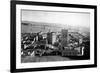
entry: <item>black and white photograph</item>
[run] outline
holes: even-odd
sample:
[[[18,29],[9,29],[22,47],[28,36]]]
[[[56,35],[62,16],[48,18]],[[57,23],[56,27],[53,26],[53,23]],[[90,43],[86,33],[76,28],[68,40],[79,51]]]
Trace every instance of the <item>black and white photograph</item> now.
[[[58,61],[66,61],[77,60],[81,60],[90,59],[90,13],[82,12],[70,12],[64,11],[66,12],[60,11],[45,11],[27,10],[21,10],[21,63],[36,62],[41,62]]]
[[[11,70],[14,71],[18,72],[27,71],[36,71],[49,70],[68,69],[80,68],[95,67],[97,66],[97,58],[96,53],[97,49],[96,44],[97,39],[96,38],[96,22],[97,24],[96,17],[96,6],[88,5],[67,4],[56,3],[36,2],[27,2],[21,1],[23,2],[17,1],[18,2],[14,1],[16,2],[12,2],[12,10],[11,8],[12,13],[11,22],[12,20],[11,27]]]

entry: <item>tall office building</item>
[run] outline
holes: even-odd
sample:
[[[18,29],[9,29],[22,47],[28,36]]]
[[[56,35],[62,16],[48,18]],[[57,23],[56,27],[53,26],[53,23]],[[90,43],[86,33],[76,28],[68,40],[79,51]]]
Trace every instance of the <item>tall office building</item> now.
[[[48,32],[47,35],[48,44],[54,44],[56,41],[56,36],[57,36],[55,32]]]
[[[68,30],[66,29],[62,29],[61,33],[61,37],[62,37],[61,43],[63,47],[67,47],[68,45]]]
[[[52,43],[53,45],[56,41],[57,35],[56,33],[52,33]]]
[[[52,44],[52,33],[50,32],[47,33],[47,38],[48,44]]]

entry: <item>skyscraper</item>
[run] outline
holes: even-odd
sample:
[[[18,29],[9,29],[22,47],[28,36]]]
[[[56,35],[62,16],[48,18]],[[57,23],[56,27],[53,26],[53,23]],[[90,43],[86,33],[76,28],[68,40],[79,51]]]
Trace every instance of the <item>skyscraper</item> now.
[[[68,43],[68,30],[66,29],[62,29],[61,36],[62,38],[61,43],[63,47],[67,47]]]

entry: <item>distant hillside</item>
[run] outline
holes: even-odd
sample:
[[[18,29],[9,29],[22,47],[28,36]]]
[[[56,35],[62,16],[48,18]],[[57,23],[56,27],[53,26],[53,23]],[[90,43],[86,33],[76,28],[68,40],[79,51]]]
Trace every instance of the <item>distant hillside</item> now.
[[[32,33],[40,31],[46,32],[50,30],[51,31],[56,31],[54,32],[61,31],[62,27],[63,28],[61,25],[61,24],[52,23],[38,22],[24,21],[23,21],[22,20],[21,27],[22,25],[21,29],[22,27],[22,33],[29,32],[34,32]],[[66,26],[66,28],[67,28],[67,27]]]
[[[57,32],[61,32],[62,29],[68,29],[70,33],[71,32],[78,32],[84,35],[85,36],[89,36],[90,32],[90,29],[85,27],[76,26],[72,26],[65,24],[49,23],[41,22],[24,21],[22,21],[21,26],[21,32],[24,33],[28,33],[33,32],[31,33],[36,33],[40,31],[46,32],[50,31]]]

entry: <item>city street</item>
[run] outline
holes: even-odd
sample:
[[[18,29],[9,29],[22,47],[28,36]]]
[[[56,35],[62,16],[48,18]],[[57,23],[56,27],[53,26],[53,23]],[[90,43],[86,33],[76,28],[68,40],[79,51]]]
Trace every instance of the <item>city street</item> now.
[[[36,56],[25,56],[27,57],[22,57],[21,60],[22,63],[26,63],[35,62],[47,62],[50,61],[48,62],[54,61],[52,62],[57,61],[65,61],[72,60],[70,58],[58,56],[40,56],[42,57]]]

